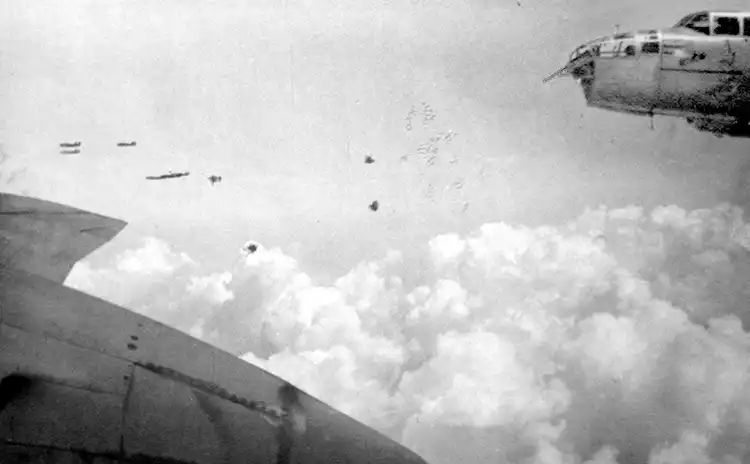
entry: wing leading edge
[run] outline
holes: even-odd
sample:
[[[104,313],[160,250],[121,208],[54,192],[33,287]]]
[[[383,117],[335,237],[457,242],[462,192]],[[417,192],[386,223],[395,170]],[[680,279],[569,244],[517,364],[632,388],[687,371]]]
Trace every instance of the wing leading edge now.
[[[22,270],[62,284],[76,263],[111,240],[126,226],[127,222],[44,200],[6,193],[0,193],[0,265]]]
[[[17,462],[42,459],[46,462],[93,460],[187,464],[238,464],[250,461],[267,464],[326,464],[339,461],[354,464],[427,464],[421,457],[396,442],[268,372],[179,331],[113,304],[61,284],[74,264],[113,238],[127,224],[123,221],[32,198],[0,193],[0,237],[5,245],[10,269],[0,273],[0,460]]]

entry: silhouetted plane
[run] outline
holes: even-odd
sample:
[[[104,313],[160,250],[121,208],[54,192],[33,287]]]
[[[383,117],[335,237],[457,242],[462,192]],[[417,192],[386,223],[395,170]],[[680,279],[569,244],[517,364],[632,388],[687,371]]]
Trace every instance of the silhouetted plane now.
[[[65,148],[79,147],[81,146],[81,142],[79,141],[75,141],[77,142],[63,142],[59,144],[60,147]]]
[[[207,177],[209,181],[210,181],[212,186],[216,183],[222,181],[222,177],[220,176],[212,175]]]
[[[66,155],[80,154],[80,150],[76,149],[72,150],[65,150],[61,151],[61,154]]]
[[[120,142],[116,145],[119,147],[131,147],[136,146],[136,142],[135,141],[132,141],[128,142]]]
[[[375,160],[371,157],[373,156],[367,155],[365,158],[365,164],[371,164],[375,162]]]
[[[151,180],[158,180],[176,178],[187,176],[191,173],[187,172],[177,173],[171,173],[170,171],[170,173],[157,176],[147,176],[146,179]]]
[[[375,201],[373,201],[369,206],[369,208],[373,211],[377,211],[379,208],[379,204],[377,200]]]

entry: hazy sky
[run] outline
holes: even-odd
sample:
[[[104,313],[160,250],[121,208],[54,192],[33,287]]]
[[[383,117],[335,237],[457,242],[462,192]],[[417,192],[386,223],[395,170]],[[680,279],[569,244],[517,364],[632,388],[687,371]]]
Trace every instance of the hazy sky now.
[[[647,119],[586,108],[580,89],[570,79],[541,84],[581,42],[613,31],[668,26],[691,11],[719,7],[719,2],[543,0],[400,1],[287,0],[283,9],[268,1],[25,1],[4,0],[0,10],[0,140],[10,158],[0,173],[1,187],[123,219],[131,224],[119,237],[74,269],[68,284],[172,325],[268,368],[343,411],[403,442],[435,464],[524,462],[609,464],[710,462],[748,462],[750,366],[748,324],[749,229],[736,209],[714,207],[724,199],[749,207],[750,141],[700,134],[676,119],[656,118],[653,132]],[[440,141],[433,165],[416,152],[419,146],[450,131],[456,137]],[[187,178],[152,183],[143,177],[168,171],[191,171]],[[59,141],[83,141],[80,156],[59,156]],[[251,238],[266,246],[240,262],[239,248]],[[137,148],[116,148],[122,140],[137,140]],[[425,123],[423,101],[437,117]],[[212,187],[205,176],[222,175],[223,182]],[[721,8],[741,8],[746,2],[726,1]],[[582,214],[603,203],[611,209]],[[404,120],[414,107],[410,132]],[[378,199],[379,212],[367,207]]]
[[[387,247],[408,250],[438,232],[470,230],[490,220],[523,223],[561,222],[580,213],[587,205],[676,204],[685,207],[712,206],[725,192],[749,151],[745,140],[721,140],[692,131],[682,122],[658,117],[651,132],[648,119],[586,109],[580,89],[569,79],[543,85],[540,79],[561,65],[572,48],[593,37],[611,32],[616,22],[622,30],[670,25],[689,11],[712,7],[719,2],[609,2],[529,0],[516,1],[286,1],[283,9],[274,2],[120,1],[6,1],[0,9],[0,109],[0,140],[13,161],[4,169],[25,168],[25,175],[7,188],[124,219],[132,224],[110,248],[115,250],[146,234],[160,236],[198,256],[230,256],[248,239],[281,246],[305,262],[337,274],[363,258],[381,255]],[[440,142],[437,161],[430,166],[417,154],[405,162],[399,159],[433,137],[450,130],[458,135],[448,144]],[[171,170],[191,170],[191,178],[151,183],[143,177]],[[57,143],[80,139],[85,145],[77,158],[58,155]],[[426,125],[421,120],[422,101],[438,115]],[[413,131],[405,131],[405,118],[414,104]],[[138,140],[136,148],[117,149],[118,140]],[[212,188],[204,176],[218,174],[225,180]],[[376,198],[382,208],[375,214],[366,207]],[[361,162],[367,152],[378,160],[371,166]],[[744,2],[722,2],[723,8],[740,7]]]

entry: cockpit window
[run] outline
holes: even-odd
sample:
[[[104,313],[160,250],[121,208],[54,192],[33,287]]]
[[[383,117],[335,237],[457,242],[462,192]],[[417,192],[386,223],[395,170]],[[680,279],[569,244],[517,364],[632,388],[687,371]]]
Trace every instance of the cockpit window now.
[[[743,20],[743,35],[746,36],[750,36],[750,17],[745,17]]]
[[[685,27],[685,26],[695,15],[695,13],[692,13],[685,16],[678,21],[673,27],[676,28]]]
[[[659,52],[659,43],[657,42],[645,42],[647,43],[643,43],[642,47],[641,52],[645,54],[658,54]]]
[[[673,27],[678,28],[688,28],[700,33],[708,35],[709,33],[709,12],[701,12],[699,13],[694,13],[683,18]]]
[[[674,28],[687,27],[691,24],[698,22],[707,22],[709,18],[708,12],[695,12],[689,14],[685,16],[681,19],[673,26]]]
[[[740,35],[740,22],[738,17],[716,17],[716,21],[713,32],[714,35],[728,35],[735,36]]]

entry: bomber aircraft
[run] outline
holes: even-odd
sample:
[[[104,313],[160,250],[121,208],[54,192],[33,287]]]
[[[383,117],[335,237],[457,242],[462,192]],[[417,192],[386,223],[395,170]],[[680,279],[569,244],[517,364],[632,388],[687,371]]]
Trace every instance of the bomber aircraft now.
[[[80,141],[76,141],[74,142],[62,142],[58,145],[62,148],[66,148],[79,147],[81,146],[81,142]]]
[[[686,15],[671,27],[620,33],[591,40],[578,47],[570,54],[568,63],[542,81],[547,82],[557,77],[572,76],[581,87],[588,106],[613,111],[647,116],[662,115],[683,118],[697,130],[710,132],[717,136],[750,137],[750,10],[744,11],[698,11]]]
[[[211,175],[206,178],[211,182],[212,187],[215,183],[223,181],[221,176]]]
[[[161,180],[166,179],[177,178],[187,176],[191,173],[187,172],[177,173],[172,173],[171,170],[168,174],[164,174],[156,176],[147,176],[146,179],[151,180]]]
[[[136,142],[135,141],[132,141],[128,142],[120,142],[116,145],[119,147],[131,147],[136,146]]]

